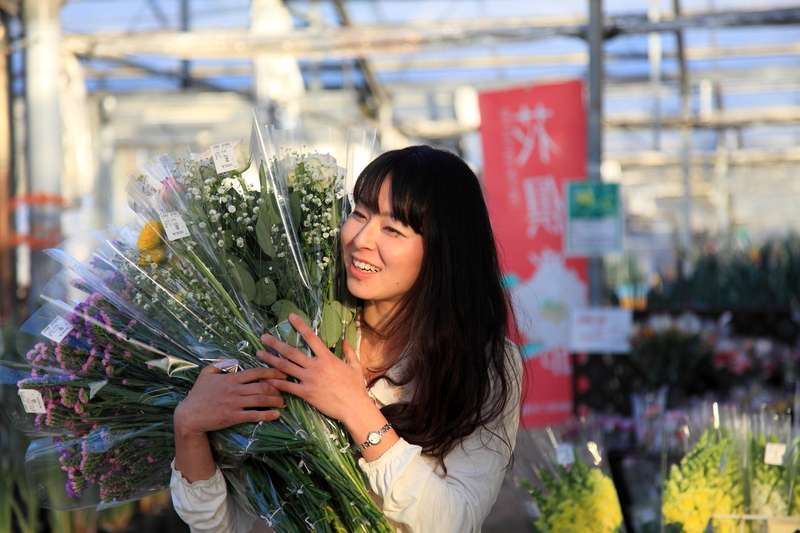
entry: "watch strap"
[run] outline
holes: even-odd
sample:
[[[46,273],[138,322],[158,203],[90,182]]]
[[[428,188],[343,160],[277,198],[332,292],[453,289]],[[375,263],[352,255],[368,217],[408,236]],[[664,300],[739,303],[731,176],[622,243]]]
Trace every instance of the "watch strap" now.
[[[387,423],[382,427],[378,430],[369,432],[366,440],[358,446],[358,450],[360,451],[366,448],[379,444],[380,440],[374,444],[369,440],[369,436],[373,434],[377,434],[380,438],[389,431],[393,427],[391,423]]]

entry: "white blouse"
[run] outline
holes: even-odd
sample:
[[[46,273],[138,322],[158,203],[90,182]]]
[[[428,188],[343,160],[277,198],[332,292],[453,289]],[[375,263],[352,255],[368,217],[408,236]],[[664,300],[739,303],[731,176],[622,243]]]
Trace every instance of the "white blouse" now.
[[[519,422],[519,403],[521,376],[521,361],[516,347],[509,343],[511,359],[515,366],[512,376],[512,391],[504,415],[487,427],[479,428],[445,456],[446,475],[433,457],[422,454],[421,447],[400,439],[379,458],[371,462],[359,458],[358,464],[366,475],[373,498],[399,533],[456,533],[479,532],[497,498],[512,452],[502,439],[514,446]],[[174,508],[193,533],[217,532],[244,533],[254,531],[269,531],[262,523],[240,509],[233,499],[228,497],[224,478],[218,468],[211,478],[190,483],[175,469],[173,460],[170,486]],[[403,396],[404,391],[385,380],[378,380],[370,390],[370,395],[383,405],[394,403]]]

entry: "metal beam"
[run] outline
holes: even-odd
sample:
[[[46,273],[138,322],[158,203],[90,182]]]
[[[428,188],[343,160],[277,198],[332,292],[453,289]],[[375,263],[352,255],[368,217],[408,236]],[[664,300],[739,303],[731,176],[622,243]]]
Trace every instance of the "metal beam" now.
[[[356,27],[297,29],[278,35],[254,35],[236,30],[206,30],[183,34],[179,32],[144,32],[140,33],[100,32],[89,35],[73,34],[64,37],[65,48],[79,54],[113,56],[137,54],[152,54],[183,58],[217,58],[250,57],[257,54],[290,54],[296,57],[313,59],[352,58],[377,54],[414,52],[430,46],[451,47],[459,45],[523,41],[527,42],[555,36],[586,37],[588,29],[585,19],[545,19],[541,17],[505,17],[390,26],[382,25],[360,25]],[[702,13],[650,21],[645,14],[608,17],[603,30],[606,38],[624,34],[636,34],[664,31],[672,32],[696,27],[713,28],[800,24],[800,8]]]

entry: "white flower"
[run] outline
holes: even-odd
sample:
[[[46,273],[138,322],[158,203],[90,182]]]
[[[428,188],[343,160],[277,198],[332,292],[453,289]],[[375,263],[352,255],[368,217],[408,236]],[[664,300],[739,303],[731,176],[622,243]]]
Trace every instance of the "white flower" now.
[[[236,245],[241,248],[244,247],[244,239],[240,237],[236,239]]]
[[[236,212],[236,208],[235,206],[231,204],[232,205],[228,205],[227,209],[229,213],[234,213]]]

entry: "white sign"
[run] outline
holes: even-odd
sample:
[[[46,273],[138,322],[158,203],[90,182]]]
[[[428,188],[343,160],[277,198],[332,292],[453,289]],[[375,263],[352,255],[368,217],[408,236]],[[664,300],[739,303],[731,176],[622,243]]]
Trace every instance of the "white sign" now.
[[[71,323],[62,317],[58,316],[52,320],[48,326],[42,331],[42,335],[56,343],[61,343],[65,337],[69,334],[72,329]]]
[[[570,333],[570,351],[577,352],[624,353],[630,351],[630,338],[633,332],[633,320],[632,311],[618,308],[586,308],[582,309],[574,309],[571,316]]]
[[[778,466],[782,466],[786,449],[786,445],[782,443],[767,443],[765,448],[764,463],[768,465]]]
[[[161,213],[160,217],[168,238],[171,241],[190,236],[190,234],[184,220],[179,213],[175,211]]]
[[[34,414],[45,414],[47,411],[40,392],[34,389],[18,389],[18,394],[21,400],[24,409],[27,413]]]
[[[234,148],[235,143],[230,141],[213,145],[211,148],[213,161],[217,172],[219,174],[235,170],[238,166],[238,164]]]

